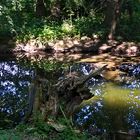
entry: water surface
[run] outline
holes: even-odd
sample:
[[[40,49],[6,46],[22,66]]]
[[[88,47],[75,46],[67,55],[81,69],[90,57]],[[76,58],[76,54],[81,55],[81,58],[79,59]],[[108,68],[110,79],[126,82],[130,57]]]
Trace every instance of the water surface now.
[[[109,133],[122,132],[133,133],[139,135],[140,133],[140,78],[139,80],[140,73],[139,66],[135,66],[133,70],[132,67],[130,68],[124,76],[122,76],[119,82],[113,81],[113,79],[110,81],[104,79],[100,80],[98,79],[91,81],[90,89],[94,95],[91,99],[88,100],[83,102],[80,107],[76,112],[74,116],[74,120],[77,126],[81,129],[87,131],[93,135],[98,134],[102,134],[106,132]],[[127,65],[124,65],[120,67],[122,71],[126,71],[122,67]],[[123,80],[124,78],[129,76],[128,80],[124,81]],[[94,82],[94,81],[98,81],[99,82]],[[130,78],[130,76],[132,77],[134,78]]]
[[[90,99],[82,103],[80,108],[75,112],[74,118],[74,122],[76,126],[83,130],[87,131],[92,134],[101,134],[105,132],[116,132],[120,131],[125,132],[134,132],[138,134],[140,133],[140,81],[139,77],[140,73],[139,69],[139,65],[135,65],[132,70],[132,67],[126,68],[126,64],[119,67],[121,70],[126,72],[125,76],[134,77],[133,80],[128,80],[124,82],[113,82],[113,80],[109,81],[104,78],[100,75],[93,78],[87,82],[87,84],[94,96]],[[4,61],[0,62],[0,127],[3,128],[11,127],[17,125],[21,121],[25,114],[27,104],[29,89],[30,84],[35,75],[35,70],[30,66],[22,65],[15,61]],[[82,75],[87,75],[95,68],[93,64],[81,63],[79,64],[74,64],[69,67],[69,71],[71,72],[75,71],[80,73]],[[62,77],[65,71],[61,70],[63,71],[57,77],[63,78]],[[48,65],[45,65],[45,67],[51,67],[52,64]],[[49,80],[49,76],[45,79]]]
[[[29,87],[31,80],[33,77],[34,73],[33,69],[29,68],[25,67],[27,66],[22,66],[15,61],[11,61],[13,60],[9,61],[4,61],[0,62],[0,127],[11,127],[15,125],[19,122],[20,122],[25,113],[25,107],[26,109],[28,95]]]

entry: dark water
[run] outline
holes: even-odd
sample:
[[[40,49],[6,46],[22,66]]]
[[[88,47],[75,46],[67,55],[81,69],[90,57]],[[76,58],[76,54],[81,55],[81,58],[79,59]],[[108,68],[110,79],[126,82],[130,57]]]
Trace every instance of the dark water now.
[[[20,122],[23,116],[24,116],[25,110],[27,103],[28,94],[30,82],[34,75],[34,73],[33,69],[21,66],[17,63],[14,61],[2,61],[4,62],[0,62],[0,127],[5,127],[5,128],[14,126],[15,125],[19,122]]]
[[[128,80],[122,83],[115,83],[108,81],[101,76],[98,76],[88,81],[88,85],[90,89],[94,96],[90,99],[82,103],[80,108],[75,112],[74,119],[74,123],[81,129],[87,131],[92,134],[101,134],[105,132],[116,132],[120,131],[125,132],[133,132],[139,135],[140,133],[140,73],[140,65],[134,65],[130,66],[124,65],[120,65],[120,70],[126,72],[128,76],[134,76],[133,80]],[[24,116],[27,104],[27,100],[28,96],[29,88],[31,81],[34,77],[35,73],[33,68],[29,66],[25,66],[21,65],[15,61],[2,61],[0,64],[0,128],[5,128],[14,126],[20,122]],[[70,72],[76,71],[82,74],[88,75],[94,68],[93,64],[76,64],[69,67]],[[60,76],[62,76],[62,72]]]

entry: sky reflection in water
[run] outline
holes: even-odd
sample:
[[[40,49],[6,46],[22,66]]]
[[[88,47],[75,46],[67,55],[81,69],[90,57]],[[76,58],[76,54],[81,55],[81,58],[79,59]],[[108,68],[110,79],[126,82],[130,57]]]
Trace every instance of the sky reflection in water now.
[[[88,81],[87,85],[88,85],[94,95],[94,97],[87,101],[82,103],[81,108],[76,113],[74,117],[75,123],[81,128],[90,130],[91,128],[93,134],[95,130],[100,133],[106,131],[119,131],[117,130],[127,131],[133,129],[139,132],[140,128],[140,110],[139,112],[140,104],[140,81],[138,78],[132,82],[128,81],[127,83],[119,85],[114,83],[106,82],[106,80],[100,76],[98,76]],[[14,125],[18,123],[24,115],[25,110],[27,103],[28,88],[30,84],[31,80],[34,76],[34,72],[33,69],[21,66],[14,61],[8,61],[6,62],[0,62],[0,127],[9,127]],[[82,74],[88,75],[95,67],[91,64],[77,64],[70,67],[70,71],[76,71]],[[137,75],[138,77],[138,70]]]
[[[7,61],[3,62],[0,62],[0,127],[10,127],[12,126],[21,120],[22,116],[24,116],[24,113],[27,102],[28,88],[30,84],[32,78],[34,74],[33,70],[22,66],[22,67],[14,61]]]
[[[105,82],[105,80],[93,79],[90,82],[90,86],[91,90],[94,95],[94,97],[84,102],[81,106],[76,112],[74,116],[74,120],[77,126],[81,128],[82,129],[87,130],[92,133],[96,132],[97,133],[102,133],[108,131],[124,131],[129,132],[127,131],[133,130],[138,133],[140,133],[140,83],[140,79],[136,79],[133,81],[127,81],[126,83],[120,84],[109,82]],[[139,72],[137,68],[136,78],[140,74],[140,70]],[[131,72],[132,74],[132,69],[131,68]],[[134,69],[133,71],[136,72]]]

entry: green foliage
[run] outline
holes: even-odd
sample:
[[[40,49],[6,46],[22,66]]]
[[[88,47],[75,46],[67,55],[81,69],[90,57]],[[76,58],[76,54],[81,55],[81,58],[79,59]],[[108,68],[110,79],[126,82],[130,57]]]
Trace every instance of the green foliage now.
[[[140,33],[138,29],[140,28],[140,1],[138,0],[132,1],[134,0],[128,0],[125,2],[124,3],[121,17],[120,22],[118,25],[117,31],[117,35],[121,36],[123,39],[127,40],[136,41],[140,41]],[[128,9],[125,9],[126,8]]]
[[[54,72],[59,71],[63,69],[63,70],[69,68],[67,67],[71,64],[67,64],[63,62],[64,63],[57,61],[52,61],[46,60],[42,60],[40,61],[32,63],[33,62],[31,62],[34,68],[35,67],[37,69],[42,69],[46,72],[51,72],[49,71]]]
[[[4,9],[1,5],[0,10],[0,20],[1,18],[0,23],[0,33],[1,35],[5,35],[5,36],[9,34],[12,34],[14,32],[14,28],[12,27],[14,27],[13,22],[13,20],[5,10],[4,12]]]
[[[81,36],[86,35],[92,36],[90,35],[94,34],[98,34],[102,36],[105,32],[105,31],[102,25],[101,26],[102,21],[102,17],[92,16],[93,17],[88,16],[90,17],[83,17],[79,19],[76,19],[75,22],[75,27]]]
[[[43,139],[52,140],[88,140],[89,138],[88,134],[76,132],[73,128],[73,130],[68,127],[67,127],[61,132],[57,132],[53,127],[46,123],[40,120],[38,121],[31,125],[27,125],[23,124],[19,125],[14,129],[10,130],[0,130],[0,140],[24,140],[28,139],[33,140],[37,139],[38,140],[45,140]],[[61,121],[60,121],[57,123],[66,124],[65,120]]]
[[[26,24],[25,17],[30,16],[30,18],[33,18],[29,15],[31,14],[31,10],[30,11],[30,13],[28,10],[28,15],[26,9],[29,9],[30,6],[30,9],[32,9],[34,8],[31,8],[32,3],[33,5],[33,0],[23,0],[15,1],[17,0],[12,1],[14,0],[10,0],[4,1],[2,0],[0,3],[0,20],[1,18],[0,23],[0,36],[5,36],[3,37],[11,36],[12,36],[12,37],[16,35],[20,28],[21,28],[22,24]],[[28,7],[27,5],[28,3]]]
[[[21,0],[19,1],[8,1],[4,2],[4,1],[0,2],[0,36],[6,37],[7,36],[16,36],[17,40],[25,42],[32,38],[34,38],[38,39],[42,41],[48,40],[52,40],[61,39],[66,37],[70,37],[82,35],[90,35],[99,29],[100,23],[100,17],[85,17],[77,18],[80,16],[77,14],[83,14],[87,13],[88,10],[91,5],[91,1],[89,0],[88,1],[82,0],[76,0],[68,1],[62,0],[63,5],[61,6],[63,7],[62,11],[63,19],[56,21],[50,20],[52,19],[48,17],[44,19],[34,17],[35,2],[32,0]],[[47,8],[48,8],[52,7],[50,6],[56,1],[54,0],[50,0],[47,4],[46,2]],[[83,8],[83,12],[78,8]]]
[[[98,34],[102,36],[106,35],[106,30],[103,25],[104,13],[103,4],[98,1],[94,0],[95,1],[89,0],[60,0],[60,8],[61,12],[60,19],[53,19],[50,15],[45,18],[39,18],[35,17],[35,10],[36,2],[33,0],[22,0],[16,1],[8,0],[6,1],[2,0],[0,3],[0,37],[16,37],[17,40],[25,42],[32,38],[38,39],[44,42],[47,40],[51,40],[62,39],[66,37],[80,36],[85,35],[90,36],[93,34]],[[117,35],[122,36],[126,39],[130,40],[130,39],[139,41],[140,34],[138,30],[140,18],[140,11],[139,0],[134,1],[128,0],[124,4],[123,12],[117,32]],[[48,16],[51,11],[51,8],[56,1],[57,0],[50,0],[45,2],[46,10]],[[129,12],[125,12],[129,9],[124,9],[129,7],[127,7],[127,2],[131,3],[131,8],[133,11],[133,18],[129,20]]]
[[[21,135],[17,133],[15,134],[16,133],[12,130],[0,130],[0,140],[10,140],[8,139],[13,140],[22,140],[22,136]]]
[[[34,19],[20,29],[21,30],[19,34],[17,35],[17,39],[21,41],[26,41],[32,38],[35,38],[43,42],[44,42],[47,40],[51,40],[62,39],[66,37],[70,37],[86,35],[92,36],[90,35],[94,34],[98,34],[102,36],[103,35],[105,31],[103,27],[101,26],[102,18],[98,17],[99,18],[93,17],[81,17],[81,18],[73,20],[68,20],[70,19],[65,20],[61,23],[62,22],[52,22],[50,23],[47,19],[45,20],[38,21],[38,19]]]
[[[75,132],[68,129],[67,128],[64,132],[59,134],[59,136],[54,140],[81,140],[79,139],[84,140],[88,139],[86,135],[81,134],[77,135]]]
[[[119,25],[117,30],[117,34],[124,38],[126,40],[136,41],[140,41],[140,33],[138,29],[140,28],[140,23],[139,25],[140,18],[140,14],[138,15],[134,15],[133,19],[131,20],[127,18],[123,19]]]

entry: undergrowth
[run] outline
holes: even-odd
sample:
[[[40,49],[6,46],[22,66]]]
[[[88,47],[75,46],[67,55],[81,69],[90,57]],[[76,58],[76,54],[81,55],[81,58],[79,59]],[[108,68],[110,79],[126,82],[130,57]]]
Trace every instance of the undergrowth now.
[[[17,32],[17,37],[16,35],[17,40],[22,41],[26,41],[33,38],[37,39],[41,41],[62,39],[68,37],[79,37],[84,35],[91,36],[94,34],[97,34],[101,36],[105,33],[105,29],[101,26],[101,18],[93,17],[82,17],[77,19],[70,21],[72,20],[66,19],[68,20],[63,20],[63,22],[49,22],[49,20],[47,19],[42,19],[40,22],[39,20],[35,18],[31,20],[23,27],[21,27],[19,32]]]
[[[16,127],[17,128],[6,130],[0,130],[0,140],[90,140],[90,139],[94,140],[98,140],[97,137],[89,137],[86,133],[82,133],[76,130],[70,128],[70,126],[66,126],[63,130],[56,131],[54,127],[42,121],[39,121],[29,125],[25,124],[21,124]],[[60,121],[56,123],[60,123],[62,124],[60,125],[65,125],[68,123],[63,119],[61,119],[61,123]]]
[[[36,39],[42,42],[43,42],[62,39],[69,37],[73,37],[90,36],[90,37],[94,34],[96,34],[102,38],[106,36],[107,31],[103,23],[104,17],[101,15],[90,15],[86,17],[83,16],[78,18],[72,19],[70,19],[70,18],[58,21],[53,21],[48,18],[44,18],[40,19],[33,16],[28,16],[22,15],[20,12],[21,16],[7,15],[0,16],[1,19],[0,24],[0,39],[2,38],[6,38],[11,37],[20,42],[25,42],[31,39]],[[116,32],[116,36],[121,36],[123,39],[128,40],[140,41],[140,33],[138,29],[140,25],[139,22],[139,13],[135,13],[132,19],[124,15],[122,17],[119,24]]]

